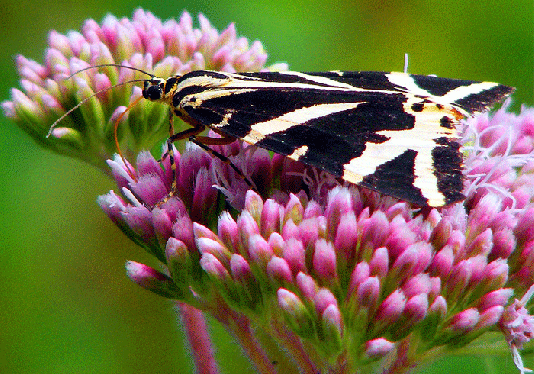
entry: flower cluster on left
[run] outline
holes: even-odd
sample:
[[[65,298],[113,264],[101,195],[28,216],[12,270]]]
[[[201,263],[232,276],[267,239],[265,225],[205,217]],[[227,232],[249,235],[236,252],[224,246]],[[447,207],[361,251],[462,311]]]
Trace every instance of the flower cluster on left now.
[[[193,18],[185,11],[178,21],[172,19],[164,22],[139,8],[130,19],[118,19],[109,14],[100,25],[94,20],[86,20],[81,32],[71,31],[64,35],[51,30],[43,65],[19,55],[16,59],[22,89],[12,88],[11,99],[2,103],[4,113],[39,144],[58,153],[81,159],[109,172],[106,162],[117,152],[114,136],[114,122],[127,106],[141,95],[141,89],[127,82],[136,79],[148,78],[140,73],[129,69],[109,66],[78,72],[88,67],[105,64],[118,64],[137,68],[164,78],[198,69],[208,69],[228,71],[253,71],[263,69],[267,56],[260,42],[256,41],[250,44],[246,38],[236,36],[235,26],[231,24],[223,32],[218,32],[203,15],[199,15],[200,28],[193,28]],[[130,111],[119,127],[118,140],[124,150],[125,157],[132,158],[143,149],[151,149],[168,135],[168,108],[143,100]],[[50,137],[46,137],[52,124],[65,113],[83,100],[87,101],[58,123]],[[277,65],[272,69],[283,69],[285,65]]]

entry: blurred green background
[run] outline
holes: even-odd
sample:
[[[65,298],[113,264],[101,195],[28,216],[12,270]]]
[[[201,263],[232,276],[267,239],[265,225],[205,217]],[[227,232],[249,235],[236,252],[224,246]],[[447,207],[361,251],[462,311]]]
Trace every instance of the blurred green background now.
[[[0,218],[0,373],[194,373],[171,303],[134,285],[125,277],[124,264],[127,259],[155,265],[155,261],[125,238],[102,213],[94,201],[96,197],[115,186],[97,170],[80,162],[60,157],[40,149],[14,125],[0,115],[0,192],[2,211]],[[197,1],[137,1],[93,0],[85,3],[66,1],[3,0],[0,4],[0,23],[2,27],[0,69],[0,100],[9,99],[9,87],[19,87],[13,59],[17,53],[41,62],[48,31],[54,29],[62,33],[80,27],[85,19],[92,18],[100,22],[108,11],[118,17],[130,17],[134,9],[140,6],[163,19],[177,17],[185,8],[193,14],[203,12],[219,30],[236,21],[239,35],[261,40],[269,54],[269,62],[286,61],[292,70],[403,70],[405,52],[410,56],[409,72],[478,80],[490,80],[517,87],[514,107],[534,104],[534,8],[532,0],[497,1],[367,0],[345,1],[248,1],[238,0]],[[455,372],[469,373],[490,372],[517,372],[509,355],[502,357],[447,359],[420,370],[426,373]],[[217,353],[223,373],[254,373],[237,345],[215,324],[211,324],[218,343]]]

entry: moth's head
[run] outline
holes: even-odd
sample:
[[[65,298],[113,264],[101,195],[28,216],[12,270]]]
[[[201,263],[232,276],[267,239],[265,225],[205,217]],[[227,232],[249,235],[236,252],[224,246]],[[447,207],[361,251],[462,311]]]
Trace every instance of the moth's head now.
[[[144,81],[144,86],[142,92],[143,98],[153,101],[157,101],[163,99],[164,97],[166,82],[163,78],[154,77]]]

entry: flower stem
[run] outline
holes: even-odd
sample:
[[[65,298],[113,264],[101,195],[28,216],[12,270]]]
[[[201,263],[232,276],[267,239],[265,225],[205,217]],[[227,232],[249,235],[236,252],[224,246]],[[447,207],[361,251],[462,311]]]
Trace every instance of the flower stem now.
[[[197,369],[197,373],[202,374],[218,374],[219,370],[213,352],[211,342],[204,317],[201,311],[191,306],[184,303],[177,303],[177,306],[182,318],[184,328],[192,351],[195,364]]]
[[[273,321],[271,325],[276,336],[282,343],[285,348],[289,351],[292,357],[297,363],[303,374],[311,374],[318,373],[319,371],[314,364],[310,359],[309,354],[305,350],[298,338],[277,321]]]
[[[257,370],[260,374],[276,374],[277,371],[273,363],[254,335],[254,333],[250,326],[250,321],[244,316],[228,309],[222,314],[218,313],[218,320],[225,325],[228,330],[232,333],[249,358],[255,366]]]

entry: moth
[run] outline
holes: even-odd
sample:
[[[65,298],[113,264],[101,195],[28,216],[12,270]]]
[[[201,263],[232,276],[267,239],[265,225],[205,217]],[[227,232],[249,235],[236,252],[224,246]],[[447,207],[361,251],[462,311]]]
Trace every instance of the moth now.
[[[115,64],[102,64],[81,69],[69,77],[88,69],[111,66],[136,70],[151,77],[123,82],[111,87],[137,82],[143,82],[142,96],[133,102],[127,110],[143,98],[169,106],[170,122],[169,153],[172,168],[175,173],[171,143],[181,139],[188,139],[225,161],[230,161],[207,146],[228,144],[238,139],[323,170],[342,180],[406,201],[420,207],[441,207],[463,200],[463,158],[458,141],[459,137],[457,127],[462,119],[487,110],[510,95],[515,89],[497,83],[452,79],[392,72],[356,71],[338,71],[307,73],[289,71],[273,72],[229,73],[205,70],[198,70],[164,79],[136,68]],[[174,134],[173,115],[192,125],[189,129]],[[102,90],[85,99],[72,108],[51,125],[47,138],[61,120]],[[200,135],[207,127],[222,137],[217,138]],[[123,115],[126,111],[115,121],[115,132]],[[242,172],[230,163],[237,173]]]
[[[230,73],[202,70],[164,79],[154,76],[144,81],[143,98],[169,105],[171,114],[180,118],[193,127],[169,137],[169,142],[189,138],[203,145],[226,144],[239,139],[325,171],[338,178],[405,201],[420,207],[440,207],[463,200],[463,158],[458,141],[457,126],[461,120],[476,113],[485,111],[512,93],[513,88],[495,83],[452,79],[430,76],[367,71],[357,72],[336,71],[315,73],[304,73],[288,71],[276,72]],[[219,134],[221,138],[199,136],[207,127]]]

